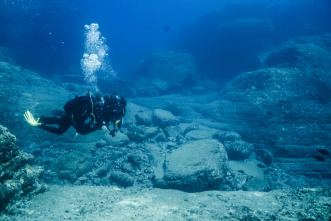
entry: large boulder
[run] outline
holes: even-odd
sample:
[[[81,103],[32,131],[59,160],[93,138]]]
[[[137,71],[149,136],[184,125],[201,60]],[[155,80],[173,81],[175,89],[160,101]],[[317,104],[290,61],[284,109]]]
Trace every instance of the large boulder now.
[[[187,191],[189,192],[200,191],[215,189],[219,189],[221,181],[227,165],[227,155],[224,146],[215,140],[210,140],[206,139],[204,140],[200,140],[187,143],[172,151],[171,153],[167,154],[164,164],[162,165],[163,171],[157,170],[159,173],[155,174],[155,186],[163,188],[172,188]]]
[[[17,148],[16,141],[16,137],[9,132],[8,129],[0,125],[0,213],[11,203],[13,203],[22,197],[31,196],[37,193],[42,192],[46,190],[46,186],[40,179],[43,172],[43,168],[35,164],[33,156],[22,151]]]
[[[151,113],[144,111],[146,112],[140,111],[142,112],[138,112],[135,116],[135,120],[136,119],[138,125],[143,125],[150,126],[152,123],[152,117]]]
[[[174,126],[179,124],[180,122],[179,118],[175,116],[170,112],[165,110],[159,109],[155,109],[153,112],[152,119],[154,124],[159,127],[164,128],[168,126]]]
[[[119,185],[123,187],[128,187],[133,185],[134,183],[134,179],[131,177],[126,173],[121,172],[117,171],[114,171],[116,172],[111,173],[111,180]]]
[[[303,37],[292,39],[277,47],[271,50],[264,53],[260,56],[263,65],[268,66],[287,67],[310,68],[314,68],[330,70],[331,68],[330,55],[331,57],[331,48],[329,45],[331,41],[331,34],[327,34],[318,36],[310,37]]]
[[[212,110],[211,106],[206,105],[206,112],[215,113],[214,117],[226,116],[225,121],[231,121],[232,125],[246,140],[258,143],[262,140],[271,142],[275,145],[281,145],[287,143],[292,143],[304,145],[308,145],[325,144],[325,138],[327,130],[323,129],[328,122],[331,99],[329,95],[331,92],[331,75],[326,71],[319,69],[279,68],[266,68],[260,70],[244,73],[234,79],[225,86],[220,94],[221,100],[214,103],[219,105],[218,110]],[[230,107],[222,108],[223,104]],[[281,139],[278,134],[282,134]],[[314,124],[309,123],[313,120]]]
[[[195,140],[208,139],[212,139],[212,138],[217,131],[217,130],[211,128],[203,127],[200,130],[200,128],[195,130],[191,130],[189,131],[185,134],[185,138],[189,140]]]
[[[224,144],[225,147],[229,158],[229,160],[244,160],[248,158],[253,152],[254,150],[254,146],[251,144],[247,142],[243,141],[235,141],[233,142],[228,141],[224,142]]]
[[[116,146],[121,147],[125,146],[129,143],[129,139],[127,135],[119,131],[119,133],[118,131],[114,137],[112,137],[108,134],[107,133],[104,137],[104,139],[108,145],[112,146]]]

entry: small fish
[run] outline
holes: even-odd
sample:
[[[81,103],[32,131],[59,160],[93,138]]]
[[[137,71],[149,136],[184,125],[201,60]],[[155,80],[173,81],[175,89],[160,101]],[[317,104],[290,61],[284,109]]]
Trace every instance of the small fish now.
[[[330,152],[328,150],[324,149],[318,149],[317,151],[324,155],[330,155]]]
[[[321,162],[325,161],[325,158],[320,156],[314,156],[314,157],[317,161],[321,161]]]

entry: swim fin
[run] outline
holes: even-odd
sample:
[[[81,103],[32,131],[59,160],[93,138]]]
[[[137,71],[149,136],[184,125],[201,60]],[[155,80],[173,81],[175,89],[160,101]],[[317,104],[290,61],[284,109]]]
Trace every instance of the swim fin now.
[[[40,118],[39,117],[36,121],[35,119],[29,110],[25,112],[24,115],[25,119],[30,125],[34,127],[36,126],[40,126],[42,124],[40,123],[39,122]]]

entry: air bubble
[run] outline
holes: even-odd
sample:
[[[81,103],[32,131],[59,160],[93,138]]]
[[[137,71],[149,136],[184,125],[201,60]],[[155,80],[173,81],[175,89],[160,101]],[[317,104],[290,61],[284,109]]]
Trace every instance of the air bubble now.
[[[105,42],[106,38],[102,37],[100,31],[98,31],[99,25],[95,23],[90,24],[92,25],[84,25],[85,31],[85,51],[81,60],[81,67],[84,75],[84,79],[87,84],[91,85],[94,89],[98,90],[97,87],[97,76],[98,72],[102,72],[106,73],[106,76],[110,75],[116,78],[116,74],[111,66],[109,61],[104,58],[109,54],[107,53],[109,49]]]

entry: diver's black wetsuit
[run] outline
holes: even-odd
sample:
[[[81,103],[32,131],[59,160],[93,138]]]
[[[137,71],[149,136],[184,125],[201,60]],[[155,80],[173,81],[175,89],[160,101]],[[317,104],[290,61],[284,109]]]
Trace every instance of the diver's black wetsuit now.
[[[104,125],[110,130],[110,133],[113,137],[116,131],[116,125],[119,129],[121,127],[123,119],[125,112],[126,100],[121,96],[115,93],[102,97],[99,95],[95,96],[89,93],[85,96],[81,96],[71,100],[66,103],[64,107],[64,111],[57,114],[53,117],[47,117],[41,116],[39,121],[43,124],[38,127],[44,130],[60,135],[66,131],[72,126],[76,129],[77,132],[83,135],[93,132],[99,129]],[[110,123],[114,124],[113,129],[108,128]],[[58,124],[58,127],[49,126],[49,124]]]

